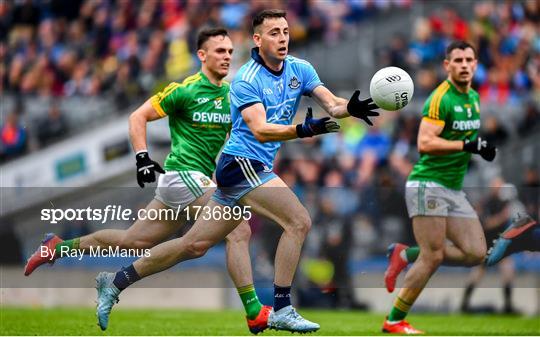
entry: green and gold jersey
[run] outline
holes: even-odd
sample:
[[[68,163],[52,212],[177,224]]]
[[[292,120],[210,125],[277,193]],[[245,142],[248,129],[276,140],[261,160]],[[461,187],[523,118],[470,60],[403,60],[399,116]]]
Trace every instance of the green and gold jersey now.
[[[161,117],[168,115],[171,139],[171,151],[165,161],[165,170],[172,171],[199,171],[211,177],[215,169],[215,160],[222,146],[231,127],[229,92],[229,84],[224,81],[221,87],[212,84],[202,72],[198,73],[185,79],[181,84],[174,82],[170,84],[162,91],[151,97],[151,104]]]
[[[444,127],[439,137],[449,140],[455,140],[476,139],[480,127],[480,117],[479,94],[471,88],[468,93],[460,93],[450,81],[446,80],[435,89],[426,102],[423,109],[423,120]],[[452,189],[460,190],[463,184],[463,180],[466,173],[471,154],[467,152],[457,152],[452,154],[442,155],[421,154],[419,161],[417,162],[408,178],[409,181],[432,181]]]

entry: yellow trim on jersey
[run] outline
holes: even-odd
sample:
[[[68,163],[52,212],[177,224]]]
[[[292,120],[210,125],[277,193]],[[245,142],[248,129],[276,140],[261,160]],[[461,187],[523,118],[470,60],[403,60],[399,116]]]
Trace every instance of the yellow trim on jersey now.
[[[450,84],[446,81],[445,81],[436,89],[434,94],[433,94],[428,112],[428,115],[430,118],[438,120],[439,118],[439,110],[441,101],[446,92],[450,89]]]
[[[167,116],[167,115],[160,105],[160,100],[158,96],[156,95],[155,95],[151,97],[151,104],[154,108],[160,117],[164,117]]]
[[[176,83],[177,82],[173,82],[167,86],[162,92],[158,94],[159,100],[159,102],[163,101],[164,97],[165,98],[173,92],[176,88],[180,87],[180,84]]]
[[[437,119],[435,119],[428,117],[423,117],[423,120],[432,124],[433,124],[444,127],[445,123],[445,121]]]
[[[187,77],[182,83],[182,85],[187,85],[193,83],[194,83],[201,80],[202,78],[202,77],[198,72],[197,74]]]

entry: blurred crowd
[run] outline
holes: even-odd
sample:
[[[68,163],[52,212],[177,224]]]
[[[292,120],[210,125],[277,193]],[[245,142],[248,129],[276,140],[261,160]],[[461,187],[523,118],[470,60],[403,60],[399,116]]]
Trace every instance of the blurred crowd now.
[[[507,1],[503,2],[481,1],[471,2],[472,18],[467,20],[459,15],[455,8],[446,8],[435,11],[430,17],[420,17],[415,20],[411,40],[399,35],[395,36],[386,49],[381,52],[385,63],[398,66],[417,74],[417,90],[422,94],[430,93],[444,75],[440,66],[447,44],[453,39],[466,39],[477,47],[479,66],[473,82],[481,96],[481,100],[484,104],[494,102],[498,104],[515,104],[532,89],[535,93],[536,104],[540,104],[540,1]]]
[[[249,55],[251,20],[253,14],[265,8],[287,8],[293,46],[300,46],[313,41],[337,42],[347,27],[386,9],[409,6],[411,0],[359,1],[325,1],[303,0],[287,1],[191,0],[148,0],[140,1],[118,0],[40,0],[0,1],[0,94],[14,94],[22,102],[25,97],[58,98],[66,97],[113,96],[117,109],[124,112],[130,104],[140,101],[171,80],[179,80],[198,67],[196,55],[196,34],[203,26],[223,26],[228,29],[235,44],[233,74]],[[1,158],[8,159],[26,152],[28,135],[19,123],[19,115],[24,114],[24,104],[18,104],[3,119]],[[55,102],[49,113],[44,110],[36,124],[46,125],[47,119],[62,113]],[[62,122],[55,122],[52,133],[64,132],[69,135]],[[49,144],[39,139],[39,147]]]

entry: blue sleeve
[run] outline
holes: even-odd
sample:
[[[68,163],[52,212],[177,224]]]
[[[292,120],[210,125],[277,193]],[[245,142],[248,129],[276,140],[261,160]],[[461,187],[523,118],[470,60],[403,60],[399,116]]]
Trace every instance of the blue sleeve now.
[[[305,82],[304,88],[303,95],[310,96],[312,91],[318,86],[323,85],[316,71],[312,65],[311,64],[307,64],[303,67],[304,69],[304,84]]]
[[[234,81],[231,85],[230,92],[231,106],[236,107],[239,112],[250,106],[257,103],[262,103],[262,100],[256,88],[249,83],[245,81]]]

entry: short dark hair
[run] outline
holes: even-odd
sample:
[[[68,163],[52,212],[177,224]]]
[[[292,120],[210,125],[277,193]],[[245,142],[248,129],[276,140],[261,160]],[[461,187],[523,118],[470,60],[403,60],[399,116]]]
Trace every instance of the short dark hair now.
[[[287,14],[285,10],[275,9],[268,9],[262,11],[255,15],[252,22],[252,26],[254,33],[256,29],[256,28],[261,25],[264,21],[265,19],[272,18],[286,18],[286,14]]]
[[[461,40],[457,40],[452,42],[447,46],[445,54],[445,58],[450,61],[450,56],[453,50],[458,49],[464,50],[470,47],[473,51],[475,59],[477,57],[477,53],[475,47],[471,44],[465,41]]]
[[[227,30],[223,28],[219,27],[217,28],[207,28],[200,31],[197,38],[197,49],[202,49],[203,45],[207,41],[212,37],[217,36],[229,36]]]

